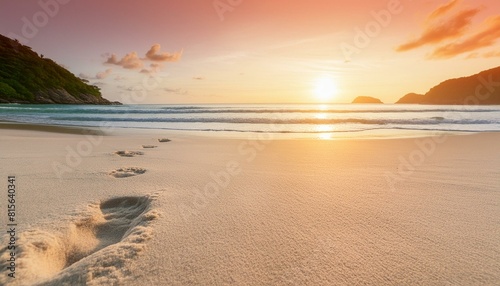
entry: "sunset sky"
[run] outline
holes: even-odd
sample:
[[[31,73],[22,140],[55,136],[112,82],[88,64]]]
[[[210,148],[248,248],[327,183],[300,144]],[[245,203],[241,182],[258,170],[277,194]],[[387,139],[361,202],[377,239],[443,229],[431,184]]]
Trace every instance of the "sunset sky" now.
[[[470,75],[500,65],[500,0],[454,0],[450,1],[406,0],[339,1],[333,0],[302,1],[294,0],[269,1],[253,0],[206,0],[130,1],[64,0],[10,1],[2,0],[0,12],[0,34],[18,39],[46,57],[52,58],[75,74],[101,87],[104,98],[130,103],[350,103],[355,96],[374,96],[390,104],[409,92],[425,93],[433,86],[446,79]]]

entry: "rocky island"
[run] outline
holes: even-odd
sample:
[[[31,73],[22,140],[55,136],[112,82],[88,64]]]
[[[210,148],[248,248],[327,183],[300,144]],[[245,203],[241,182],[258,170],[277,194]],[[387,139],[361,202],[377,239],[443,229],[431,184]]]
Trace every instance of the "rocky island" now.
[[[376,98],[367,96],[359,96],[355,98],[352,103],[359,104],[381,104],[384,103],[380,100]]]

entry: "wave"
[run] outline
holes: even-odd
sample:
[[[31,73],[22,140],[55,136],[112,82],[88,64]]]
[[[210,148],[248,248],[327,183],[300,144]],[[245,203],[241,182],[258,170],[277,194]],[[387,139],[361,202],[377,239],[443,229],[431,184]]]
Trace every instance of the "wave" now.
[[[210,132],[227,132],[250,133],[263,133],[286,134],[314,134],[337,133],[351,133],[371,131],[382,130],[397,130],[420,131],[431,131],[454,132],[462,132],[473,133],[478,132],[478,130],[472,129],[443,128],[416,128],[394,127],[380,127],[378,128],[365,128],[345,130],[333,130],[329,131],[311,130],[292,131],[290,130],[253,130],[231,129],[223,128],[225,129],[201,128],[194,128],[190,129],[182,128],[144,128],[147,129],[156,129],[176,131],[187,131]],[[498,130],[490,129],[492,130],[481,130],[481,132],[498,132]],[[135,128],[133,127],[127,127],[130,128]]]
[[[30,123],[97,127],[104,123],[117,128],[157,129],[214,132],[290,133],[318,133],[353,132],[382,129],[405,130],[425,130],[475,132],[500,131],[500,106],[464,106],[380,105],[327,105],[325,110],[317,105],[134,105],[112,106],[64,105],[12,105],[0,104],[0,120]]]
[[[247,133],[261,133],[284,134],[314,134],[337,133],[352,133],[382,130],[397,130],[420,131],[429,131],[452,132],[463,132],[467,133],[484,132],[497,132],[500,130],[492,129],[484,129],[480,130],[474,129],[464,129],[434,126],[434,128],[428,127],[400,127],[394,126],[388,127],[384,126],[374,127],[362,127],[354,129],[338,130],[330,130],[326,131],[318,130],[287,130],[271,129],[267,130],[247,129],[216,128],[187,128],[165,127],[157,127],[145,126],[140,129],[158,130],[182,131],[197,132],[224,132]],[[134,129],[138,127],[133,126],[117,126],[112,128]],[[81,125],[69,124],[57,124],[61,126],[79,126]],[[96,128],[100,126],[92,126]],[[105,127],[109,129],[109,126]]]
[[[374,119],[352,118],[333,119],[329,118],[295,118],[291,119],[269,118],[230,118],[226,117],[208,118],[195,118],[191,117],[179,118],[128,118],[94,117],[81,117],[75,116],[73,117],[53,117],[48,119],[60,121],[100,122],[130,122],[153,123],[221,123],[244,124],[304,124],[319,125],[344,124],[386,125],[390,124],[401,125],[409,125],[464,124],[500,124],[500,120],[497,121],[489,120],[460,119],[462,120],[445,119],[442,117],[434,117],[426,119]]]
[[[426,113],[433,112],[448,113],[471,112],[500,112],[500,109],[471,107],[467,106],[452,108],[424,108],[420,109],[396,108],[383,108],[379,109],[363,108],[356,107],[352,109],[329,109],[313,108],[309,109],[305,108],[234,108],[208,107],[185,106],[173,107],[140,107],[140,108],[128,106],[104,107],[70,106],[72,107],[60,106],[49,107],[27,106],[10,106],[2,105],[0,110],[10,111],[14,113],[30,111],[30,112],[54,114],[94,114],[98,115],[113,114],[214,114],[295,114],[300,113],[309,114],[313,113],[330,114],[373,113]]]

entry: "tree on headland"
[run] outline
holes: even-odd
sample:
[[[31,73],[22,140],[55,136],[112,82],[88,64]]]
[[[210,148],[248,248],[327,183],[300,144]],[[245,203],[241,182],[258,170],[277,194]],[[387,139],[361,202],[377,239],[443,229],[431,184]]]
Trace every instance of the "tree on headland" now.
[[[106,99],[102,98],[100,88],[85,81],[79,78],[49,58],[45,58],[43,54],[39,55],[29,47],[22,44],[17,40],[13,40],[0,35],[0,102],[39,103],[78,103],[111,104]]]

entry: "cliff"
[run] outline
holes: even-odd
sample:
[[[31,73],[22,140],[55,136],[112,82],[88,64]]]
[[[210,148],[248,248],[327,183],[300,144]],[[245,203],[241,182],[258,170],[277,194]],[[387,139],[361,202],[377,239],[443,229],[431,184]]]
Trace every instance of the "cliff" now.
[[[430,104],[453,105],[500,105],[500,66],[471,76],[447,80],[430,89],[425,95],[420,96],[409,94],[400,99],[397,103]]]
[[[120,104],[115,102],[113,103],[103,98],[98,87],[90,85],[53,61],[38,54],[29,47],[21,44],[19,42],[0,35],[0,103],[46,103],[69,104]]]

